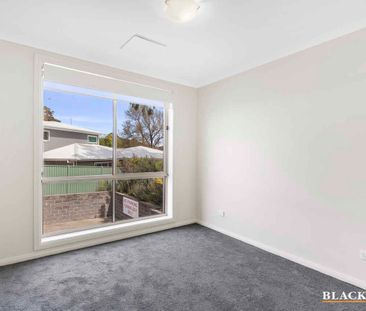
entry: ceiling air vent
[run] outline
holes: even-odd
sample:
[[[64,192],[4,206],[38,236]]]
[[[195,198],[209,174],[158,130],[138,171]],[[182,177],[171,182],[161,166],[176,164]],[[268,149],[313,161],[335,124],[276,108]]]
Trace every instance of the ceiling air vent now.
[[[121,45],[120,49],[121,49],[125,48],[127,44],[128,44],[133,40],[144,40],[146,42],[163,47],[167,47],[167,45],[163,43],[157,41],[147,37],[143,36],[139,34],[135,34],[132,36]]]

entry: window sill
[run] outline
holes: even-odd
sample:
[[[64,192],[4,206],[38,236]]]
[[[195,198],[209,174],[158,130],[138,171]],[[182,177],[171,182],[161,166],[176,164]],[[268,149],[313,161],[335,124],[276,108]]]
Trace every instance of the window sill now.
[[[162,216],[148,219],[145,219],[132,222],[124,223],[89,229],[47,237],[43,237],[40,242],[37,248],[35,249],[39,250],[46,249],[54,247],[67,245],[75,243],[82,242],[95,239],[99,239],[114,235],[121,235],[125,233],[126,237],[133,236],[133,233],[138,230],[142,231],[146,230],[146,233],[148,233],[148,229],[157,226],[169,224],[174,222],[173,217],[169,216]]]

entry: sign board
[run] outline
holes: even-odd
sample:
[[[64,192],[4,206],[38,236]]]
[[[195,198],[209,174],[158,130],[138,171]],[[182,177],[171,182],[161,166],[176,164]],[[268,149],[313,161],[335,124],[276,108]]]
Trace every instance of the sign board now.
[[[133,218],[138,218],[139,216],[139,202],[135,200],[125,197],[123,197],[123,213]]]

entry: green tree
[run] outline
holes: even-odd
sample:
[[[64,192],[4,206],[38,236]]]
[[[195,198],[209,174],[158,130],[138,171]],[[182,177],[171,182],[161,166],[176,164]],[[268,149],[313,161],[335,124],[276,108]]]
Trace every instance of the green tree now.
[[[163,111],[159,110],[154,107],[132,103],[130,103],[130,107],[125,113],[126,117],[126,121],[122,125],[122,130],[119,134],[122,139],[133,140],[137,141],[141,145],[142,145],[154,148],[158,148],[162,146],[164,137],[164,118]]]
[[[141,143],[135,139],[128,139],[117,136],[117,148],[124,148],[133,147],[141,145]],[[99,144],[104,146],[111,147],[112,147],[113,143],[113,135],[114,134],[110,133],[105,136],[100,138],[99,140]]]
[[[112,147],[113,141],[113,137],[112,133],[111,133],[103,137],[100,137],[99,140],[99,144],[104,146],[111,147]]]
[[[54,111],[49,108],[50,107],[44,106],[43,112],[44,116],[44,121],[51,121],[60,122],[60,120],[56,119],[54,116]]]

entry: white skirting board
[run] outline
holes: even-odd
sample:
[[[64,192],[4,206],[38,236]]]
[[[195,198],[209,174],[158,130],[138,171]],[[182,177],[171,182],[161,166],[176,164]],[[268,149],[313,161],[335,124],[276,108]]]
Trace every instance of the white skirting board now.
[[[198,222],[194,219],[187,220],[178,222],[174,222],[170,224],[156,226],[149,228],[137,230],[132,231],[108,236],[102,238],[98,238],[55,248],[46,249],[20,255],[0,259],[0,266],[3,266],[21,262],[39,258],[57,254],[65,252],[102,244],[133,237],[174,228],[184,226]]]
[[[236,239],[266,251],[294,262],[309,268],[330,276],[347,283],[351,284],[360,288],[366,290],[366,281],[361,280],[353,277],[328,268],[308,260],[302,258],[297,256],[280,250],[270,246],[243,236],[231,232],[210,224],[203,221],[196,221],[201,225]]]

